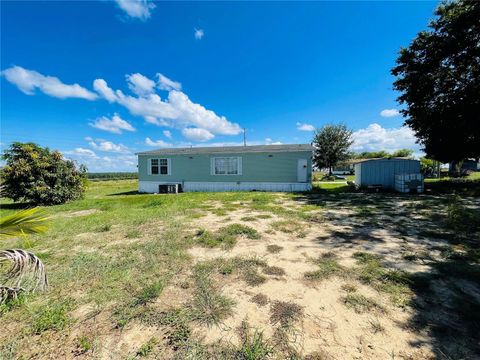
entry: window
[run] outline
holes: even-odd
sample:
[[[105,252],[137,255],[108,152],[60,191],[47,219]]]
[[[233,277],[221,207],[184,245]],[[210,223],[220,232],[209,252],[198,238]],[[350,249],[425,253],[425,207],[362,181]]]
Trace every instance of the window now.
[[[213,158],[212,165],[212,175],[241,175],[241,157],[223,157],[221,158]]]
[[[150,162],[150,173],[153,175],[159,175],[157,174],[165,175],[169,175],[169,163],[168,159],[151,159]]]

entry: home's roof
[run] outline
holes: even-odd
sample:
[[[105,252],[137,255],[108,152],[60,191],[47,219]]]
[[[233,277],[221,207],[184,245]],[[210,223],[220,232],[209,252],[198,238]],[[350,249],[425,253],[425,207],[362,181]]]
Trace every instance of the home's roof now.
[[[260,153],[283,152],[310,151],[314,150],[313,146],[309,144],[287,144],[283,145],[265,145],[243,146],[208,147],[199,147],[177,148],[166,148],[136,153],[138,155],[160,155],[205,154],[232,153]]]

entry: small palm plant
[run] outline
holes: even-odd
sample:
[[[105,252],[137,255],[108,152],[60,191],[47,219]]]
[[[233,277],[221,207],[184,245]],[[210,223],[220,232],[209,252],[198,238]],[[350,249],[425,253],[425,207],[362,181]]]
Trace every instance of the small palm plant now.
[[[36,290],[45,290],[48,285],[48,280],[46,274],[44,265],[40,259],[32,253],[19,249],[9,249],[5,250],[0,250],[0,270],[7,270],[0,272],[0,304],[12,299],[16,299],[19,294],[26,292],[32,292]],[[0,239],[4,238],[24,235],[29,234],[36,234],[45,232],[47,228],[47,218],[44,213],[37,208],[31,208],[11,215],[0,218]]]

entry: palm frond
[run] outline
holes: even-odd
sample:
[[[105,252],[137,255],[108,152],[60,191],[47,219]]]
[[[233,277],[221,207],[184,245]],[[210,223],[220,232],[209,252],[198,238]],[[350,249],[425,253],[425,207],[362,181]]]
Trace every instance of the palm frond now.
[[[12,263],[9,269],[3,275],[2,286],[7,286],[7,284],[13,284],[9,287],[20,288],[26,291],[45,290],[48,285],[48,281],[44,265],[40,259],[32,253],[19,249],[9,249],[0,251],[0,265],[4,262],[10,262]]]
[[[43,211],[38,208],[31,208],[0,218],[0,238],[16,236],[27,234],[34,234],[46,232],[48,218]]]

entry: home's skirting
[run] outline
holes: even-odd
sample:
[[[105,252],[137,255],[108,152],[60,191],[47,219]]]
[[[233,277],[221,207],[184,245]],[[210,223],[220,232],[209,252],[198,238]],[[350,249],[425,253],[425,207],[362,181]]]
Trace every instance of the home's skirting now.
[[[292,192],[307,191],[311,190],[311,183],[286,183],[264,182],[186,182],[178,182],[182,185],[183,191],[188,192],[196,191],[197,192],[211,192],[234,191],[262,191],[285,192]],[[173,184],[177,182],[139,181],[139,192],[148,193],[158,193],[160,184]]]

